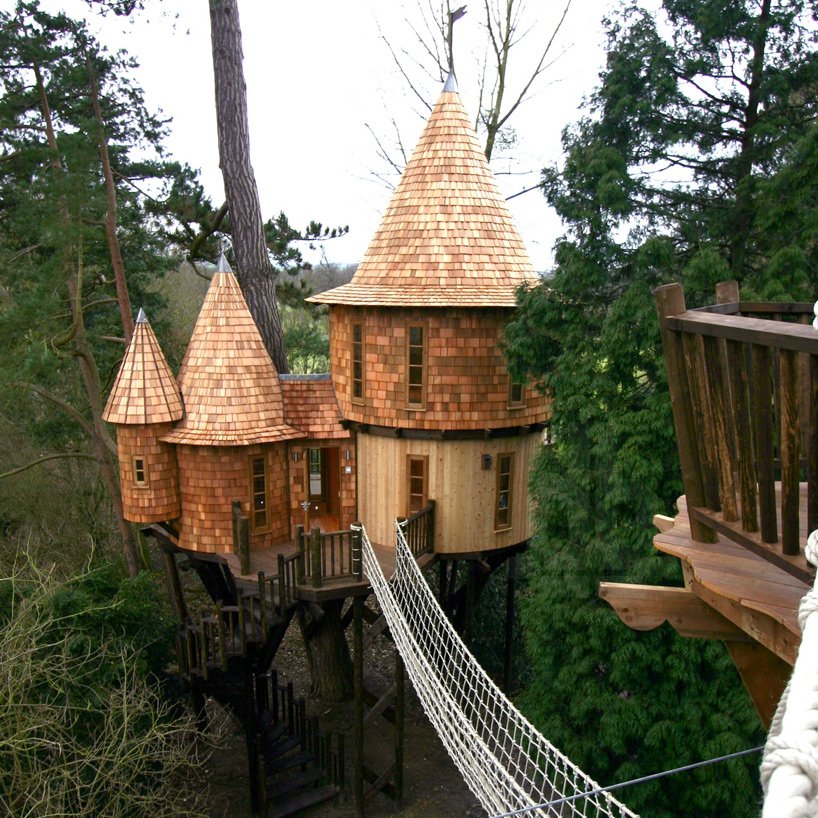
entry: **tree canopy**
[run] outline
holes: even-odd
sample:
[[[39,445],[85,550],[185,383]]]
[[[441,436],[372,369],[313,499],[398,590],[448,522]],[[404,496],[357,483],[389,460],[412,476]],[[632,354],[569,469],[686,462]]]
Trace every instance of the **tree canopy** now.
[[[660,284],[681,280],[692,305],[714,300],[715,283],[738,278],[745,293],[770,298],[814,297],[815,148],[815,2],[665,0],[658,15],[631,1],[607,21],[608,59],[582,119],[564,131],[564,162],[543,172],[544,195],[563,220],[567,232],[557,244],[555,270],[542,286],[520,294],[520,311],[507,330],[507,348],[514,371],[542,380],[553,393],[553,444],[544,448],[532,473],[538,531],[530,560],[530,586],[523,610],[533,679],[524,698],[532,715],[555,742],[605,784],[759,744],[761,727],[722,645],[680,639],[666,626],[648,634],[629,631],[596,595],[599,579],[668,584],[681,581],[678,563],[652,551],[653,514],[669,514],[682,489],[652,290]],[[754,762],[732,763],[628,790],[625,801],[649,815],[756,814]]]

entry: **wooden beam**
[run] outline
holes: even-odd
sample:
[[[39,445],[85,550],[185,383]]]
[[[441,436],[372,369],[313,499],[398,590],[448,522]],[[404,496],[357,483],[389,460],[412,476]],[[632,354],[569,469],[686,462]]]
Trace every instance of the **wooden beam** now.
[[[727,641],[727,646],[745,686],[766,730],[768,730],[779,701],[792,671],[790,666],[764,646],[756,642],[740,642]]]
[[[719,613],[706,604],[687,588],[612,583],[602,582],[599,587],[599,596],[612,606],[621,620],[633,630],[652,630],[667,621],[678,633],[685,637],[740,641],[750,641],[750,637]]]
[[[661,533],[665,533],[674,527],[675,519],[665,515],[655,514],[652,521],[654,526]]]

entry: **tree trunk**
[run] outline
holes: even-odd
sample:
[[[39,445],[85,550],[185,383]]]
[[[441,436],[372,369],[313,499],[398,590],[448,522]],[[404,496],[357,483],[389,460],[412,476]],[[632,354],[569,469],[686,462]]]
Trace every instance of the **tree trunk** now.
[[[299,608],[298,619],[303,638],[312,682],[311,695],[327,701],[343,701],[351,699],[353,695],[353,667],[341,620],[342,600],[323,602],[322,607],[324,614],[320,619],[309,617],[305,608]]]
[[[123,551],[130,576],[134,579],[139,571],[139,561],[133,529],[125,519],[113,458],[116,449],[104,425],[102,418],[102,391],[98,368],[85,334],[84,317],[81,300],[81,276],[74,273],[74,264],[69,246],[65,246],[63,250],[66,280],[72,319],[72,328],[69,336],[73,354],[77,361],[89,403],[91,418],[91,436],[104,481],[112,502],[122,542]],[[57,176],[62,177],[62,166],[58,158],[58,148],[48,99],[39,65],[33,65],[41,112],[44,121],[48,143],[53,152],[52,167]],[[62,200],[60,209],[65,228],[70,228],[71,218],[67,207]],[[77,264],[82,265],[81,252]]]
[[[237,275],[243,294],[270,356],[279,373],[288,372],[280,320],[275,300],[275,276],[266,245],[257,186],[251,163],[246,92],[242,63],[243,56],[237,0],[209,0],[219,154],[229,212],[230,225]]]
[[[759,120],[760,90],[761,82],[765,69],[765,53],[770,24],[771,0],[763,0],[756,22],[757,29],[753,38],[753,52],[747,101],[744,111],[744,121],[741,138],[741,147],[736,166],[735,191],[736,198],[734,222],[730,252],[731,273],[739,280],[742,278],[745,270],[749,236],[755,217],[755,192],[752,187],[752,175],[755,162],[755,130]]]

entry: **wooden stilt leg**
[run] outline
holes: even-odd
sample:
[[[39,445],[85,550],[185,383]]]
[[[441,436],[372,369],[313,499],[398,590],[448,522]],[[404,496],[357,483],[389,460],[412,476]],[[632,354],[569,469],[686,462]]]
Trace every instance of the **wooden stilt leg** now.
[[[509,692],[511,680],[511,669],[513,641],[513,633],[515,613],[515,598],[516,582],[517,554],[512,554],[508,562],[508,573],[507,582],[506,605],[505,637],[504,652],[503,683],[503,689],[505,693]]]
[[[363,651],[363,600],[362,596],[355,596],[353,602],[353,629],[354,675],[355,714],[354,723],[355,736],[354,775],[354,788],[355,814],[356,818],[363,818],[364,812],[364,777],[363,773],[364,763],[363,754],[364,736],[363,732],[364,728]]]
[[[405,675],[404,664],[399,652],[396,649],[395,668],[395,682],[396,686],[395,703],[395,744],[394,807],[398,810],[402,808],[403,790],[404,733],[405,712],[404,707],[405,685]]]

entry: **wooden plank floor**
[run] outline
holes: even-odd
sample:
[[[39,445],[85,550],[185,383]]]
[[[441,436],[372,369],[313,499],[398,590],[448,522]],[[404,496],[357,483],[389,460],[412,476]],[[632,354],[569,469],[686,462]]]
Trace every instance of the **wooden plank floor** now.
[[[717,543],[698,543],[691,538],[686,499],[683,495],[678,501],[679,512],[671,529],[654,536],[654,546],[661,551],[679,558],[682,562],[688,587],[706,602],[791,664],[800,641],[800,629],[797,622],[797,613],[801,599],[810,587],[808,583],[795,577],[720,533]]]

